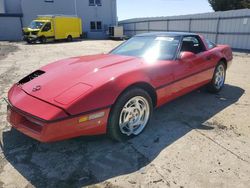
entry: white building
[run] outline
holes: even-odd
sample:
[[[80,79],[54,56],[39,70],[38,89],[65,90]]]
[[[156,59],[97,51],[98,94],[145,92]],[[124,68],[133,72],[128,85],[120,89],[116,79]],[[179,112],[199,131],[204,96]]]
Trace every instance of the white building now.
[[[21,40],[22,36],[22,27],[28,26],[31,21],[39,15],[58,14],[72,15],[76,15],[82,18],[83,26],[83,32],[87,33],[88,38],[107,38],[106,32],[109,26],[117,25],[117,9],[116,0],[0,0],[0,25],[5,27],[0,27],[0,40]]]

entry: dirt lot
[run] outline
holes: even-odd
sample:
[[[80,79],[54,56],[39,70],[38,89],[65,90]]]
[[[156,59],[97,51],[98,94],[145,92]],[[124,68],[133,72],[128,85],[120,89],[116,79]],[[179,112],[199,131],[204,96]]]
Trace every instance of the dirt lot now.
[[[209,94],[203,89],[193,92],[170,103],[156,110],[149,126],[141,136],[124,143],[115,143],[104,136],[85,138],[80,138],[49,144],[43,144],[31,139],[12,129],[6,121],[6,104],[1,100],[0,107],[0,136],[1,140],[0,157],[0,187],[81,187],[85,186],[98,187],[223,187],[250,187],[250,55],[236,52],[234,63],[228,72],[226,86],[220,94],[216,95]],[[0,97],[5,97],[10,86],[27,74],[43,65],[56,60],[72,56],[107,52],[121,42],[113,41],[80,41],[72,43],[55,43],[43,45],[27,45],[23,43],[14,43],[0,42]]]

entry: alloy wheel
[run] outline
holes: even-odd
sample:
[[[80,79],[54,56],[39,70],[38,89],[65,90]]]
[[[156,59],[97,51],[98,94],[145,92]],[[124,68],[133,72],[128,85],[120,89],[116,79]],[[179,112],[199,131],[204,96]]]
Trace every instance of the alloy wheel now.
[[[142,132],[146,125],[149,119],[150,115],[150,109],[148,101],[143,97],[141,96],[138,96],[131,98],[124,106],[121,111],[120,115],[119,122],[120,131],[128,136],[133,135],[138,135]]]
[[[225,79],[225,68],[221,63],[217,68],[216,70],[214,83],[216,88],[219,89],[224,85]]]

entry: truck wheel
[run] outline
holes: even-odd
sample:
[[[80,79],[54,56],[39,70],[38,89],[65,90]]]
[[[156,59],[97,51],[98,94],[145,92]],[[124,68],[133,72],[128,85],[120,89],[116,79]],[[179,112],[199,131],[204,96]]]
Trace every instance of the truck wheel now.
[[[40,43],[46,43],[46,38],[47,37],[43,36],[39,39]]]
[[[68,43],[69,42],[72,42],[73,40],[72,36],[70,34],[67,38]]]
[[[226,66],[224,62],[219,62],[215,69],[212,81],[207,85],[208,91],[212,93],[216,93],[220,92],[220,91],[223,87],[225,82],[226,74]]]
[[[32,44],[32,40],[31,42],[28,38],[27,41],[27,43],[30,44]]]
[[[125,92],[120,96],[110,112],[110,116],[108,122],[108,135],[113,139],[117,141],[124,141],[138,135],[143,132],[148,123],[150,119],[152,114],[153,108],[152,100],[150,96],[145,90],[138,88],[133,88]]]

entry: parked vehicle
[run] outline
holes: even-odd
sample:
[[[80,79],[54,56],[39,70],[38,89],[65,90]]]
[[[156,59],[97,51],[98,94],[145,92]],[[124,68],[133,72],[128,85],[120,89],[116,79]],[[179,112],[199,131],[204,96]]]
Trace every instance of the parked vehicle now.
[[[24,40],[28,42],[29,43],[37,42],[38,41],[42,43],[46,43],[48,41],[52,40],[56,40],[67,39],[67,41],[71,41],[75,38],[79,38],[82,34],[82,22],[80,18],[71,16],[49,15],[45,15],[43,16],[39,16],[34,20],[31,23],[27,28],[23,28],[23,34]]]
[[[11,88],[8,94],[8,120],[14,128],[29,136],[42,142],[48,142],[61,140],[84,135],[97,135],[107,133],[112,139],[122,141],[138,135],[144,130],[150,119],[154,108],[158,107],[174,99],[200,87],[206,85],[210,92],[217,93],[223,88],[227,69],[230,65],[233,58],[231,48],[226,45],[216,45],[199,35],[190,33],[153,33],[138,35],[125,42],[107,54],[94,55],[65,59],[45,66],[22,79]]]
[[[108,35],[110,39],[118,39],[122,40],[127,37],[124,36],[124,31],[123,26],[110,26],[108,31]]]

